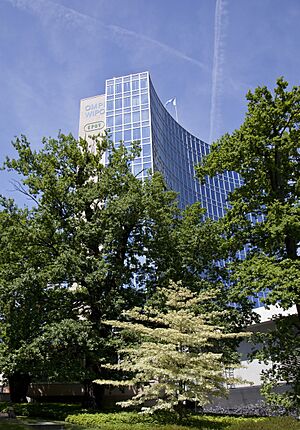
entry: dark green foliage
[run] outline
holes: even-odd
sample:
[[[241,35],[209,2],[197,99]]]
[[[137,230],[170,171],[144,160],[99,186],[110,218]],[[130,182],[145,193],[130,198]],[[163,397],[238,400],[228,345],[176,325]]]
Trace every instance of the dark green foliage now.
[[[263,361],[270,360],[275,362],[283,359],[282,366],[275,364],[272,371],[264,375],[267,389],[263,392],[273,402],[275,396],[270,391],[271,386],[285,381],[293,387],[294,395],[288,394],[288,401],[294,400],[294,407],[299,406],[300,393],[299,389],[300,367],[295,355],[295,339],[300,333],[300,256],[297,250],[300,240],[300,86],[288,90],[288,83],[280,77],[273,92],[264,87],[259,87],[253,92],[247,93],[248,107],[244,123],[230,135],[226,134],[212,145],[212,151],[198,168],[199,177],[205,181],[205,175],[213,176],[226,170],[236,171],[241,175],[244,181],[243,185],[231,193],[230,200],[231,208],[220,222],[223,228],[223,234],[233,258],[237,250],[247,246],[249,251],[246,260],[236,262],[231,268],[233,291],[238,303],[245,301],[249,295],[254,295],[264,290],[269,290],[265,303],[270,306],[279,303],[285,310],[296,304],[298,317],[289,328],[279,321],[275,333],[266,336],[263,351],[257,355]],[[284,397],[276,399],[285,403]],[[296,352],[300,348],[297,343]]]
[[[17,416],[30,417],[34,418],[36,417],[61,421],[65,420],[66,417],[71,414],[83,413],[85,412],[79,404],[48,403],[24,403],[22,404],[14,404],[13,408]],[[11,407],[11,405],[3,408],[2,411],[5,412],[7,408]]]
[[[6,160],[4,167],[21,174],[21,182],[17,188],[32,200],[31,208],[19,209],[13,201],[1,198],[2,211],[0,215],[0,290],[1,370],[8,379],[10,385],[20,391],[14,381],[24,381],[24,387],[31,380],[90,380],[98,375],[98,361],[114,354],[114,346],[110,343],[111,333],[101,323],[102,318],[117,318],[122,310],[142,301],[144,295],[133,284],[134,274],[138,274],[141,287],[145,284],[149,266],[139,257],[147,255],[147,246],[151,240],[151,251],[163,241],[158,224],[162,222],[167,225],[175,222],[178,212],[175,193],[166,191],[162,178],[158,173],[143,183],[131,174],[129,163],[138,153],[139,149],[135,144],[130,152],[123,146],[116,150],[108,139],[96,140],[97,155],[90,152],[85,141],[78,141],[71,136],[60,135],[58,139],[44,139],[41,151],[34,151],[24,136],[14,142],[14,146],[18,153],[18,158]],[[106,150],[110,150],[110,163],[105,167],[100,159]],[[19,401],[25,398],[26,388],[23,393],[12,400]]]

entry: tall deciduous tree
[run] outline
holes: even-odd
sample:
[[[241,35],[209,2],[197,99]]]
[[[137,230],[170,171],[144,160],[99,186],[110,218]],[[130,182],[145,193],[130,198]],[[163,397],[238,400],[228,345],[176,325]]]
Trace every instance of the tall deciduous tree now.
[[[246,336],[246,333],[228,333],[224,325],[213,325],[214,312],[203,312],[203,304],[207,302],[212,303],[214,299],[214,292],[196,293],[178,283],[171,282],[169,286],[158,288],[156,294],[156,302],[124,313],[125,321],[107,321],[106,323],[133,335],[136,339],[137,343],[119,351],[119,363],[114,365],[107,365],[108,368],[125,372],[125,377],[120,380],[97,380],[99,384],[122,386],[134,385],[137,391],[133,398],[119,404],[125,407],[143,405],[147,402],[152,402],[152,406],[143,408],[148,411],[165,410],[183,412],[185,402],[193,402],[198,406],[202,406],[211,401],[214,396],[224,396],[227,391],[227,385],[237,381],[226,375],[226,368],[236,367],[236,363],[229,363],[223,353],[222,341],[229,338],[240,338]],[[226,319],[227,311],[222,311],[222,318]],[[128,374],[133,375],[128,380]]]
[[[21,181],[18,187],[32,202],[32,208],[21,210],[10,200],[2,199],[1,232],[0,278],[2,345],[2,370],[9,378],[13,392],[13,380],[21,381],[20,374],[24,375],[24,393],[30,377],[43,377],[42,363],[44,358],[44,377],[48,377],[50,369],[58,378],[58,367],[49,363],[65,362],[64,369],[60,369],[64,377],[74,378],[72,367],[67,365],[67,360],[58,360],[68,353],[70,358],[75,351],[79,367],[84,365],[86,372],[77,372],[81,377],[99,374],[98,359],[113,353],[109,343],[110,331],[100,323],[105,318],[116,318],[123,309],[143,300],[143,295],[134,282],[136,276],[140,278],[139,286],[143,286],[147,271],[145,260],[149,238],[157,244],[161,240],[157,225],[162,222],[166,225],[176,223],[178,212],[175,193],[166,191],[162,177],[157,173],[143,183],[132,174],[129,165],[140,149],[135,144],[130,152],[123,145],[117,150],[108,139],[96,140],[97,153],[93,154],[84,140],[78,141],[71,136],[60,135],[58,139],[44,139],[42,150],[34,151],[24,136],[16,140],[14,146],[18,153],[18,158],[5,160],[5,168],[21,174]],[[109,155],[109,162],[105,167],[101,160],[107,150]],[[90,343],[92,338],[97,339],[97,348]],[[20,400],[24,395],[16,394],[15,398]]]
[[[243,177],[243,185],[232,192],[230,196],[231,207],[225,218],[228,234],[236,237],[240,246],[248,245],[250,257],[254,254],[253,267],[268,265],[268,272],[271,277],[274,270],[274,281],[267,302],[272,303],[280,301],[284,309],[296,303],[300,313],[299,301],[300,295],[299,283],[295,281],[300,274],[299,258],[297,251],[300,239],[300,208],[299,204],[300,186],[300,87],[295,87],[288,91],[288,83],[279,78],[273,93],[265,87],[259,87],[253,92],[246,94],[249,101],[245,120],[241,127],[230,135],[226,134],[213,145],[211,152],[197,169],[199,175],[203,180],[206,175],[213,176],[226,170],[237,171]],[[245,271],[240,279],[242,288],[250,293],[253,288],[253,282],[248,282],[247,275],[251,276],[253,270]],[[280,281],[277,277],[278,265],[285,271],[285,278]],[[253,290],[264,289],[264,284],[258,282]],[[257,277],[260,270],[256,270]],[[290,276],[286,276],[289,269]]]
[[[226,237],[237,247],[247,246],[248,250],[247,258],[235,266],[233,277],[236,283],[236,292],[240,298],[265,290],[269,291],[265,303],[269,305],[279,303],[285,310],[295,304],[298,312],[298,324],[293,320],[291,330],[299,336],[300,328],[300,259],[299,254],[300,228],[300,87],[288,88],[288,83],[280,77],[273,92],[265,87],[259,87],[253,92],[247,93],[248,107],[244,123],[230,135],[226,134],[212,145],[211,152],[197,169],[199,177],[204,181],[206,175],[213,176],[226,170],[238,172],[243,177],[243,185],[231,192],[230,199],[231,208],[222,221]],[[269,347],[270,357],[277,361],[278,355],[274,348]],[[293,384],[297,389],[296,398],[299,393],[299,384]],[[275,346],[277,333],[274,332],[273,342]],[[289,347],[285,352],[289,355]],[[299,365],[297,374],[299,379]],[[283,326],[279,324],[278,329]]]

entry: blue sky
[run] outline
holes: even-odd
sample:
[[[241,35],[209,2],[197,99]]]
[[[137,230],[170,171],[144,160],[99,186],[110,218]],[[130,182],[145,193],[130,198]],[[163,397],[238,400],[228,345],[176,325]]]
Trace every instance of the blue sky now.
[[[12,154],[11,141],[16,135],[25,134],[35,147],[39,147],[42,136],[57,136],[58,130],[78,136],[79,99],[103,93],[105,79],[141,71],[149,70],[156,90],[163,102],[175,96],[177,100],[179,122],[187,129],[205,141],[210,141],[238,127],[242,122],[246,107],[245,93],[259,85],[274,86],[277,77],[282,75],[293,85],[299,85],[300,57],[300,0],[76,0],[0,0],[0,70],[1,92],[0,104],[1,126],[1,161],[6,154]],[[0,173],[0,193],[9,194],[13,188],[6,173]]]

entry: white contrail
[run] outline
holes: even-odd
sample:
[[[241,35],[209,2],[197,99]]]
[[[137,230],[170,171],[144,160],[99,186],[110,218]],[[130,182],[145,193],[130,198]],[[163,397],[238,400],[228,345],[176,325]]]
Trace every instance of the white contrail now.
[[[82,27],[83,24],[93,23],[111,32],[116,36],[122,36],[129,37],[140,40],[153,45],[170,54],[206,70],[207,68],[205,64],[194,58],[189,56],[184,53],[157,40],[131,30],[115,25],[110,25],[105,23],[98,19],[83,13],[79,12],[74,9],[62,5],[49,0],[6,0],[14,6],[20,9],[32,11],[44,19],[51,18],[58,20],[62,20],[68,24]]]
[[[226,13],[224,0],[216,0],[214,29],[214,52],[213,57],[212,80],[211,102],[210,113],[210,124],[209,143],[212,143],[213,139],[216,135],[221,120],[220,107],[220,103],[219,99],[222,91],[223,70],[225,51],[225,19]]]

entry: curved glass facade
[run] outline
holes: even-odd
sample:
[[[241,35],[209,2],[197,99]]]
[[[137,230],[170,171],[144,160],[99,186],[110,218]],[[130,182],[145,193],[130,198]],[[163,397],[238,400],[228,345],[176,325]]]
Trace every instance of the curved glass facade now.
[[[194,166],[200,163],[203,157],[209,153],[210,149],[210,145],[191,134],[179,124],[175,120],[166,109],[158,97],[150,79],[150,93],[151,121],[153,156],[153,169],[162,172],[169,187],[179,193],[180,205],[184,207],[197,201],[201,202],[202,207],[206,209],[208,216],[214,219],[218,219],[224,215],[227,207],[227,200],[228,192],[241,185],[240,177],[234,172],[227,172],[214,178],[207,178],[206,184],[201,184],[195,177],[195,173]]]

